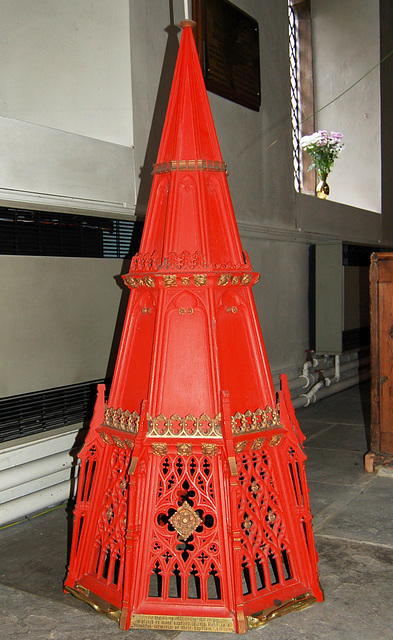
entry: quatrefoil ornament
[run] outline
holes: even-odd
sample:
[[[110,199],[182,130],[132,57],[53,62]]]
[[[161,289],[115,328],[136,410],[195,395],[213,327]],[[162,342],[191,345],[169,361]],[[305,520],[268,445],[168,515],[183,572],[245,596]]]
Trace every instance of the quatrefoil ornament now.
[[[184,501],[174,514],[168,519],[179,535],[180,539],[187,540],[195,530],[202,522],[201,518],[199,516],[188,502]]]

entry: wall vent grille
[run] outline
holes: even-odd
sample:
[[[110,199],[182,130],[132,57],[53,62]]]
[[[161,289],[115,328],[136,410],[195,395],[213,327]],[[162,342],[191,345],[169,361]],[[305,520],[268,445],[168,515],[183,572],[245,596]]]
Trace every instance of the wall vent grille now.
[[[0,442],[3,442],[34,434],[50,431],[57,428],[90,420],[96,399],[97,385],[104,380],[94,380],[87,382],[4,398],[0,400]]]
[[[83,215],[38,211],[0,207],[0,254],[7,255],[53,256],[99,258],[128,258],[132,256],[138,251],[143,225],[141,221],[123,220]]]

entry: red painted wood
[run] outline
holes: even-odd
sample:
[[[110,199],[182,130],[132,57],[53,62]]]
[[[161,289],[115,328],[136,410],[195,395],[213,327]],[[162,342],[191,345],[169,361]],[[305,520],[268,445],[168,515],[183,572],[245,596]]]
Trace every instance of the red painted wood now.
[[[238,633],[247,631],[246,616],[275,607],[307,593],[321,600],[302,446],[303,437],[298,426],[285,380],[277,402],[251,289],[259,280],[241,246],[222,159],[190,25],[184,25],[176,68],[139,254],[133,258],[129,273],[124,277],[131,290],[130,299],[109,400],[105,409],[101,393],[81,459],[81,464],[70,567],[66,585],[99,605],[121,610],[120,628],[132,627],[138,615],[157,616],[184,616],[229,619]],[[188,535],[183,534],[171,521],[188,504],[195,527]]]

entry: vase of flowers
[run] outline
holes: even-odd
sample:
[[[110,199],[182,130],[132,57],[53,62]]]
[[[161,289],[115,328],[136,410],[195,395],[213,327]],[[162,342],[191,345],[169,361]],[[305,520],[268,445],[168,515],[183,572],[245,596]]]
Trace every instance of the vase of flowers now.
[[[300,146],[309,154],[313,161],[308,170],[316,169],[319,180],[319,182],[316,188],[316,193],[318,197],[324,199],[328,197],[330,189],[327,183],[327,178],[333,167],[334,162],[344,147],[342,133],[331,131],[329,136],[326,130],[319,130],[308,136],[303,136],[300,141]]]

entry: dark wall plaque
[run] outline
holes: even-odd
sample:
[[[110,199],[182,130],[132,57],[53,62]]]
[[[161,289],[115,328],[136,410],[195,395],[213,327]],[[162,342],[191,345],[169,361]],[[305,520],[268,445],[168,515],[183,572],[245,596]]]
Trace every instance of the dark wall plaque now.
[[[196,23],[195,36],[199,55],[207,89],[226,98],[257,111],[259,110],[261,102],[259,40],[259,31],[257,21],[227,0],[193,0],[193,18]]]

